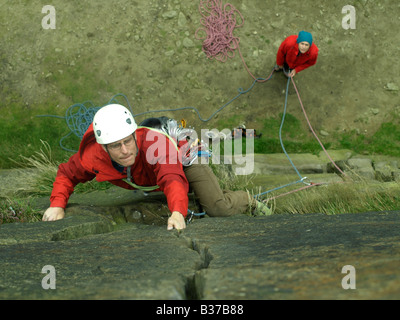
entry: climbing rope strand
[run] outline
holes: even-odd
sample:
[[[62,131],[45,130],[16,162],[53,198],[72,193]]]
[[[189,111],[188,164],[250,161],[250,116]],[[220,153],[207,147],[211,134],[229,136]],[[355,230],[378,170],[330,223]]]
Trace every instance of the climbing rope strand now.
[[[111,100],[107,103],[110,104],[114,102],[115,103],[119,103],[118,99],[116,98],[120,96],[125,100],[127,106],[129,107],[129,111],[130,109],[132,116],[134,113],[131,106],[129,101],[127,97],[125,97],[127,96],[121,93],[119,93],[115,95],[110,99]]]
[[[238,94],[233,98],[226,103],[209,116],[208,118],[204,119],[201,115],[197,108],[192,106],[183,107],[171,109],[152,110],[132,115],[136,117],[151,113],[170,112],[172,112],[184,110],[191,110],[195,111],[198,116],[199,119],[203,122],[207,122],[211,120],[216,114],[220,112],[226,107],[241,96],[242,95],[247,93],[251,90],[252,90],[256,83],[259,82],[263,82],[267,81],[271,79],[274,72],[274,68],[270,75],[266,78],[259,78],[255,79],[249,88],[245,90],[242,88],[238,88]]]
[[[262,192],[258,194],[254,195],[254,198],[258,199],[259,198],[262,196],[275,191],[285,188],[289,186],[294,185],[300,183],[301,183],[305,180],[304,179],[300,179],[300,180],[289,183],[272,189],[268,190],[264,192]],[[269,199],[272,199],[277,197],[273,197]]]
[[[279,135],[281,146],[286,156],[290,162],[292,166],[298,175],[301,179],[297,181],[266,191],[256,195],[254,197],[258,199],[261,196],[286,187],[302,182],[304,183],[304,178],[302,178],[299,172],[295,166],[287,153],[283,144],[282,137],[281,133],[283,125],[287,107],[287,103],[289,87],[290,81],[291,81],[294,87],[300,104],[304,115],[308,125],[312,133],[320,145],[327,157],[340,173],[346,176],[344,172],[339,168],[330,156],[322,143],[316,134],[310,122],[301,99],[300,95],[293,79],[294,78],[289,76],[285,73],[288,77],[288,81],[287,83],[285,99],[284,112],[282,118],[281,125],[279,131]],[[269,199],[270,200],[274,199],[300,191],[316,186],[322,185],[325,183],[311,183],[306,186],[295,190],[293,190],[288,192],[280,195],[275,196]]]
[[[77,152],[77,150],[70,149],[66,147],[63,145],[63,141],[69,137],[70,135],[74,133],[75,132],[70,131],[67,135],[64,136],[60,139],[59,144],[62,149],[66,151],[73,152]]]
[[[288,92],[289,92],[290,78],[288,78],[286,89],[285,102],[284,107],[284,111],[282,117],[282,119],[279,131],[279,136],[281,147],[294,170],[301,180],[303,178],[292,161],[285,149],[283,142],[282,135],[282,130],[284,123],[287,108]]]
[[[273,69],[271,73],[268,77],[264,79],[260,78],[256,78],[251,72],[248,67],[242,54],[240,48],[239,44],[237,44],[237,49],[241,58],[243,64],[249,75],[255,80],[260,83],[268,81],[272,76],[273,72],[274,74],[275,69]]]
[[[299,188],[295,190],[290,191],[276,196],[274,196],[268,199],[269,200],[274,200],[281,197],[294,193],[310,188],[316,186],[324,185],[326,183],[312,183],[312,184]]]
[[[306,178],[302,176],[294,164],[286,150],[283,143],[282,132],[282,130],[284,123],[287,110],[287,106],[288,96],[290,81],[290,77],[288,77],[288,82],[287,80],[285,99],[284,108],[281,122],[279,130],[279,138],[281,146],[282,149],[285,155],[298,176],[299,176],[300,180],[287,184],[274,188],[258,194],[254,195],[254,198],[258,199],[260,197],[267,194],[284,188],[298,183],[303,183]]]
[[[295,89],[296,92],[304,115],[310,129],[312,133],[320,145],[326,155],[330,161],[340,173],[346,176],[346,175],[336,164],[330,156],[322,143],[316,134],[309,120],[298,91],[294,81],[292,77],[291,80]]]

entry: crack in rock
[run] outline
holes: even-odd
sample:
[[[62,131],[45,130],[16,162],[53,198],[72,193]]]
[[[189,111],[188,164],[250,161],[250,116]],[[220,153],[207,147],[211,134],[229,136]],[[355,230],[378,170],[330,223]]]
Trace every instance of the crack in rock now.
[[[200,261],[195,265],[195,270],[193,274],[187,276],[185,289],[186,295],[186,300],[198,300],[202,299],[203,295],[203,278],[201,275],[201,271],[208,268],[213,258],[208,246],[199,242],[199,240],[181,236],[187,243],[189,249],[196,251],[200,257]]]

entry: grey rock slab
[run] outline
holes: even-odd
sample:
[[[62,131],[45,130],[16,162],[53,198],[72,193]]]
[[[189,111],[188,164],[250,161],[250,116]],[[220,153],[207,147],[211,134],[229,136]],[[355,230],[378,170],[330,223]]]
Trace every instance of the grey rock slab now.
[[[184,234],[203,246],[203,251],[207,252],[208,260],[207,266],[196,273],[194,287],[197,291],[197,297],[205,299],[400,299],[400,245],[399,240],[400,212],[347,214],[331,216],[320,214],[294,215],[276,215],[252,219],[241,217],[205,219],[195,222]],[[347,275],[342,273],[342,268],[347,265],[354,266],[356,273],[356,289],[343,290],[342,279]]]
[[[193,277],[193,273],[201,262],[199,254],[190,247],[185,239],[181,239],[175,231],[167,231],[165,226],[148,226],[137,224],[127,224],[113,232],[82,237],[78,239],[55,241],[40,241],[5,245],[0,247],[0,299],[186,299],[186,285],[188,277]],[[56,273],[56,289],[46,289],[42,288],[42,281],[47,274],[42,272],[42,268],[49,265],[53,266]],[[51,224],[45,224],[51,229]]]
[[[96,191],[88,193],[76,194],[72,194],[68,202],[68,206],[80,205],[91,206],[120,206],[130,204],[137,202],[149,200],[158,200],[165,199],[165,195],[161,192],[144,193],[144,192],[137,190],[129,190],[117,187],[112,187],[106,190]],[[45,209],[50,205],[49,197],[45,197],[43,198],[33,199],[33,205],[38,208]]]
[[[197,218],[182,231],[166,231],[166,225],[147,225],[135,223],[114,224],[101,214],[94,213],[98,208],[80,210],[63,220],[50,223],[12,224],[0,229],[3,243],[0,247],[0,299],[245,299],[400,299],[400,238],[399,234],[400,212],[345,214],[331,216],[320,214],[291,215],[285,214],[254,218],[242,215],[226,218]],[[41,286],[46,273],[42,273],[42,268],[49,265],[54,267],[56,274],[56,289],[46,289]],[[342,268],[349,265],[356,269],[356,288],[345,290],[342,286],[343,279],[347,274],[342,272]],[[86,231],[92,223],[103,223],[108,225],[109,230]]]
[[[81,212],[87,214],[68,216],[64,219],[56,221],[50,222],[18,223],[0,224],[0,249],[2,245],[7,245],[27,243],[49,241],[54,241],[72,239],[88,235],[110,232],[114,229],[114,225],[111,220],[99,215],[94,215],[81,209]]]

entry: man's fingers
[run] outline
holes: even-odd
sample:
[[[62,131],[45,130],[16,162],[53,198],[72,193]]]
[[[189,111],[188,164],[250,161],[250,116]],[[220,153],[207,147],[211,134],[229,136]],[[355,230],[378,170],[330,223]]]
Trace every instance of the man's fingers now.
[[[61,219],[63,219],[65,214],[64,209],[59,207],[49,207],[44,213],[42,220],[45,221],[55,221]]]
[[[169,218],[171,219],[168,219],[168,221],[167,230],[171,230],[175,227],[175,223],[174,223],[173,219]]]
[[[170,218],[168,221],[167,230],[172,230],[174,228],[178,230],[184,229],[186,226],[184,221],[183,220],[183,224],[178,221],[175,220]]]

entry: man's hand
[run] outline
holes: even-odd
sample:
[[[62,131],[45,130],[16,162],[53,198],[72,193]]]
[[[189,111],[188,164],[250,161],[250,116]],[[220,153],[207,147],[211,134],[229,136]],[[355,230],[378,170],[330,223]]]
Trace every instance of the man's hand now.
[[[167,230],[171,230],[174,228],[179,230],[182,229],[186,228],[185,218],[184,217],[180,212],[176,211],[174,211],[171,216],[168,220],[168,223]]]
[[[49,207],[45,212],[42,219],[44,221],[54,221],[56,220],[63,219],[65,215],[65,212],[63,208],[59,207]]]
[[[289,77],[293,78],[296,74],[296,70],[294,69],[289,73]]]

